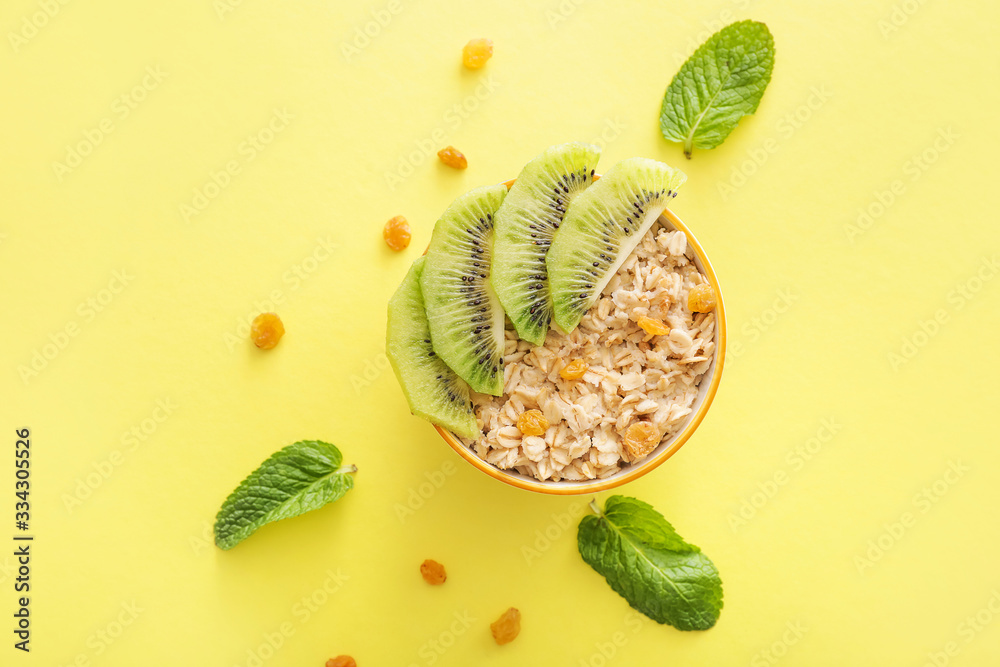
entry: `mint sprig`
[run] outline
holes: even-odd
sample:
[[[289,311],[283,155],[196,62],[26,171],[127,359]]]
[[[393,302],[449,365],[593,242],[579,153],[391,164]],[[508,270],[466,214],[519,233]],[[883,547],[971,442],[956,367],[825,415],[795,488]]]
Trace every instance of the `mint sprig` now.
[[[721,144],[735,128],[742,117],[754,113],[771,78],[775,51],[773,38],[765,24],[748,20],[731,24],[713,35],[685,62],[668,87],[664,96],[660,116],[661,132],[667,140],[683,143],[685,155],[690,159],[694,148],[711,149]]]
[[[240,483],[223,504],[217,516],[214,528],[216,545],[227,551],[268,523],[302,514],[321,507],[340,498],[353,487],[352,473],[358,470],[354,465],[341,467],[342,456],[337,447],[324,441],[298,441],[276,452]]]
[[[607,498],[603,511],[592,501],[591,506],[596,514],[583,517],[578,529],[578,547],[583,560],[606,579],[612,589],[624,597],[632,607],[661,624],[669,624],[681,630],[707,630],[716,624],[723,605],[722,583],[715,565],[699,548],[684,541],[662,515],[643,501],[618,495]]]

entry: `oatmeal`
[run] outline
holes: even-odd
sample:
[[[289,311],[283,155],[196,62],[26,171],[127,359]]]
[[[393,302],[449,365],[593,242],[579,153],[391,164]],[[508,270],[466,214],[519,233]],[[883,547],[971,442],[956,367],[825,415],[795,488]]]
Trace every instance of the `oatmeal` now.
[[[587,480],[607,477],[649,456],[659,443],[675,434],[691,411],[700,381],[711,365],[714,349],[715,312],[692,312],[688,303],[693,290],[699,307],[708,305],[706,285],[714,308],[714,292],[694,263],[683,233],[658,222],[645,236],[571,334],[550,331],[542,347],[519,339],[508,323],[504,356],[504,394],[498,397],[472,392],[474,410],[482,436],[477,440],[462,439],[480,457],[499,468],[511,470],[542,480]],[[545,429],[522,429],[527,414]]]

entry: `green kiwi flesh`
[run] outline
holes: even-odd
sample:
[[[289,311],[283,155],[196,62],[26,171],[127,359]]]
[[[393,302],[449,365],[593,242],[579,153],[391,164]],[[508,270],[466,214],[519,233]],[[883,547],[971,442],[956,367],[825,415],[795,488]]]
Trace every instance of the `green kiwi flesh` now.
[[[666,207],[686,178],[684,173],[660,162],[644,158],[631,158],[618,163],[570,203],[562,224],[553,238],[546,260],[555,323],[567,333],[575,329],[583,315],[596,301],[605,287]]]
[[[496,214],[494,247],[490,283],[521,338],[537,345],[543,344],[551,323],[553,312],[545,260],[554,234],[560,225],[570,202],[593,182],[594,172],[601,150],[590,144],[574,142],[550,147],[527,164],[520,173]]]
[[[434,352],[477,392],[501,396],[503,388],[504,312],[489,280],[494,234],[494,218],[507,192],[506,186],[502,184],[475,189],[459,197],[445,211],[435,225],[421,278],[421,286]]]
[[[464,437],[475,438],[480,435],[472,407],[469,387],[433,350],[420,284],[420,277],[426,259],[422,257],[416,260],[389,302],[386,347],[387,355],[413,413]]]

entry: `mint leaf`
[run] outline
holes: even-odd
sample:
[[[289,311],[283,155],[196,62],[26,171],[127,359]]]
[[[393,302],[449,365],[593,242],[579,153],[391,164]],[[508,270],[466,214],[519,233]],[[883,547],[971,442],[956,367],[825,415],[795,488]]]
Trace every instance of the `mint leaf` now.
[[[723,605],[722,584],[714,564],[695,546],[684,541],[662,515],[645,502],[622,496],[612,496],[607,499],[603,513],[593,502],[591,506],[597,514],[583,517],[578,529],[578,547],[583,560],[606,579],[610,586],[634,608],[657,622],[672,625],[681,630],[707,630],[716,624]]]
[[[298,441],[278,451],[268,458],[233,491],[223,504],[217,516],[214,529],[216,545],[225,550],[230,549],[248,537],[265,524],[282,519],[296,516],[321,507],[340,498],[353,487],[353,478],[350,473],[356,472],[356,466],[341,467],[342,455],[336,446],[320,441]]]
[[[751,21],[741,21],[728,26],[713,35],[686,61],[667,88],[661,108],[660,121],[661,132],[668,141],[683,142],[685,154],[690,160],[693,148],[711,149],[719,146],[735,128],[742,117],[754,113],[771,78],[775,51],[773,37],[764,23]]]

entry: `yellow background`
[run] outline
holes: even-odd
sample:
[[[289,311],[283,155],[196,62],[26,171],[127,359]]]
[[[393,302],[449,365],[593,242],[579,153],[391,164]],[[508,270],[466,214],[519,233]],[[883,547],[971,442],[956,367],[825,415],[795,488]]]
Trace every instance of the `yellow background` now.
[[[843,3],[711,2],[317,2],[68,2],[46,19],[36,0],[3,2],[0,237],[3,473],[1,535],[12,534],[14,429],[32,428],[33,652],[27,657],[11,648],[12,558],[0,550],[3,665],[246,665],[275,632],[292,629],[263,665],[309,667],[343,651],[363,665],[921,665],[948,647],[947,665],[996,665],[1000,654],[997,552],[1000,479],[996,432],[1000,284],[990,263],[999,253],[996,171],[1000,9],[994,4],[905,0]],[[586,499],[546,497],[506,487],[464,464],[427,425],[410,416],[382,353],[386,300],[427,242],[435,218],[455,196],[475,186],[509,179],[543,147],[571,139],[605,144],[600,170],[636,154],[668,161],[690,175],[674,209],[704,244],[725,289],[733,348],[718,397],[702,427],[676,457],[623,492],[651,502],[716,562],[725,584],[725,608],[715,629],[697,634],[640,622],[576,553],[575,524]],[[711,31],[742,17],[764,20],[776,37],[775,74],[756,116],[744,120],[723,146],[685,161],[679,146],[661,140],[657,122],[661,95],[680,64]],[[358,468],[355,489],[331,507],[265,528],[230,553],[210,546],[208,529],[225,495],[272,451],[304,437],[333,441]],[[275,297],[288,333],[276,350],[261,354],[246,341],[245,322]],[[509,646],[494,646],[487,625],[511,604],[523,612],[523,634]],[[477,35],[494,39],[496,55],[480,73],[460,68],[461,45]],[[412,221],[413,244],[399,256],[383,247],[380,226],[397,213]],[[452,143],[469,157],[468,171],[448,171],[427,152]],[[446,564],[450,578],[442,589],[425,586],[416,569],[429,556]],[[183,215],[197,191],[214,196],[197,215]],[[69,172],[58,168],[80,144],[89,154]],[[231,160],[239,170],[223,188],[210,186],[224,169]],[[244,142],[257,135],[271,142],[253,152]],[[304,614],[303,597],[324,601]]]

